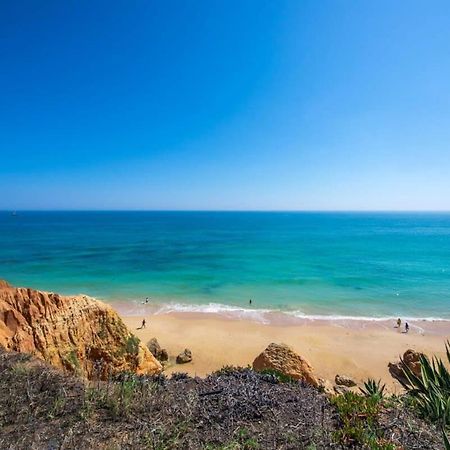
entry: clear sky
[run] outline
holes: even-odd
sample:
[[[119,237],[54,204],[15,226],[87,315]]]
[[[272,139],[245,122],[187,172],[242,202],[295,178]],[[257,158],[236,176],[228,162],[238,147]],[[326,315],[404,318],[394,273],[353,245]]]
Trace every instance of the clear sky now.
[[[148,0],[98,1],[25,0],[0,2],[0,209],[251,209],[450,210],[450,1],[301,1],[229,1],[152,1]]]

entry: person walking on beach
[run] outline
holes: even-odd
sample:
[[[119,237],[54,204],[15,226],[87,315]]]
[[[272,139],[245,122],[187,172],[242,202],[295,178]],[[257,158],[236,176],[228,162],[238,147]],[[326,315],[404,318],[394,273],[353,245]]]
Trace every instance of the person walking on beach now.
[[[146,327],[146,322],[145,317],[142,321],[141,329],[147,328]]]
[[[401,320],[399,317],[397,320],[397,328],[400,328],[401,326]]]
[[[405,322],[405,333],[408,333],[409,331],[409,326],[408,322]]]

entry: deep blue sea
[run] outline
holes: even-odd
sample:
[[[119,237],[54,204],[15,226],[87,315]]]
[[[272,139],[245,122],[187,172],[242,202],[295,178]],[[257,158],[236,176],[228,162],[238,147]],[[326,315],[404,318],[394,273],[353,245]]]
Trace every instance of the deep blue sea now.
[[[223,309],[238,310],[245,308],[280,311],[299,316],[425,317],[450,318],[450,214],[426,213],[326,213],[254,212],[31,212],[21,211],[14,215],[9,212],[0,212],[0,277],[18,286],[26,286],[68,294],[83,293],[112,302],[139,304],[146,297],[150,297],[150,302],[167,308],[210,311]]]

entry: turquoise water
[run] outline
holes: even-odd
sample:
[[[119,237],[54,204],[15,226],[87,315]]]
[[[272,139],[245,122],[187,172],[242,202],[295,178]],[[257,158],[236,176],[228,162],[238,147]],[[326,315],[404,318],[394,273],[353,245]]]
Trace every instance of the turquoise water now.
[[[0,277],[16,285],[27,286],[69,294],[83,293],[114,302],[128,302],[133,306],[149,295],[152,303],[184,309],[247,308],[250,297],[253,301],[251,308],[277,310],[299,315],[317,315],[383,317],[389,316],[450,318],[450,214],[324,213],[190,212],[19,212],[14,216],[7,212],[0,212]]]

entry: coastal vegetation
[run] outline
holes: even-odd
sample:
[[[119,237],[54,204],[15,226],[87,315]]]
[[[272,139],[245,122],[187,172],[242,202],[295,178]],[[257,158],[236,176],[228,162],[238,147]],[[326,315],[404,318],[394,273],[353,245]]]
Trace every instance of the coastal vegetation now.
[[[364,387],[359,390],[367,397],[382,399],[384,397],[385,385],[382,385],[380,380],[376,381],[373,379],[369,378],[365,383],[364,381]]]
[[[204,378],[192,378],[179,372],[169,378],[162,374],[149,376],[126,372],[112,376],[106,380],[88,381],[71,373],[66,373],[24,353],[0,351],[0,448],[17,449],[33,448],[40,449],[54,448],[71,449],[89,448],[106,449],[133,449],[138,448],[154,450],[195,449],[216,450],[293,449],[347,449],[352,448],[385,450],[396,449],[445,449],[440,424],[434,424],[417,409],[412,395],[393,397],[382,394],[382,388],[377,383],[367,382],[365,393],[347,392],[341,395],[325,395],[320,389],[274,371],[257,372],[250,368],[227,367]]]
[[[426,355],[420,354],[419,359],[421,369],[420,374],[415,373],[402,359],[403,370],[406,378],[402,383],[408,394],[412,399],[412,404],[424,418],[436,423],[442,428],[446,450],[450,449],[450,445],[449,440],[446,434],[450,426],[450,372],[442,360],[438,358],[434,357],[430,360]],[[448,365],[450,363],[450,344],[447,340],[445,347]]]
[[[380,417],[383,410],[387,406],[378,395],[359,395],[353,392],[347,392],[341,395],[338,395],[332,398],[331,403],[336,407],[340,422],[340,426],[334,434],[336,441],[348,446],[360,446],[363,448],[367,448],[383,450],[395,450],[396,446],[387,439],[380,424]]]

